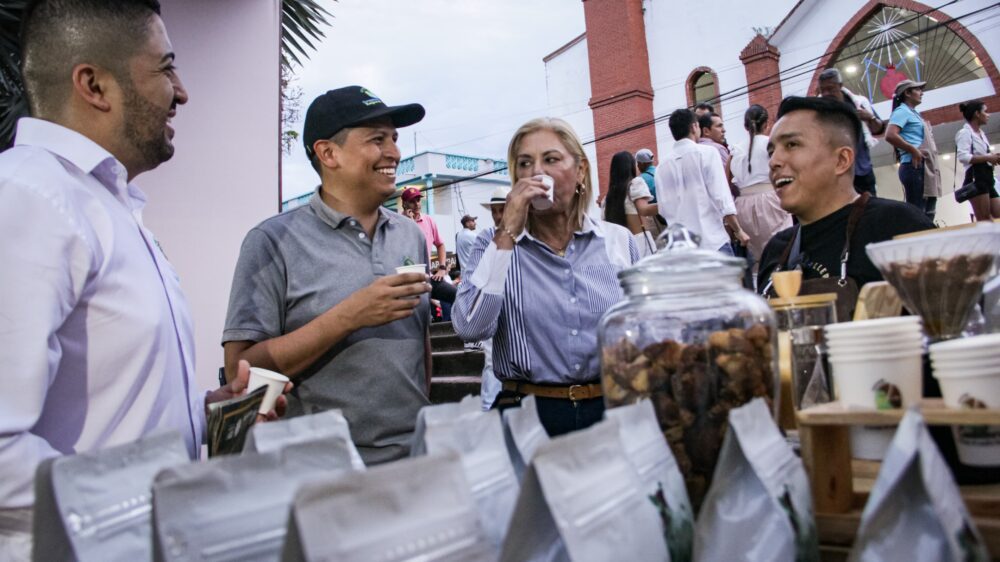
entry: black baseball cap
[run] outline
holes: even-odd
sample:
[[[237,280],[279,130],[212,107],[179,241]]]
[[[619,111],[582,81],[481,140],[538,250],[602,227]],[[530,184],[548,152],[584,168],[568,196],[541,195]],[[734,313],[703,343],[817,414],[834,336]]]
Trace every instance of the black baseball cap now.
[[[422,105],[416,103],[398,106],[388,106],[378,97],[368,89],[357,85],[353,85],[329,91],[317,97],[310,105],[307,111],[303,131],[303,140],[307,156],[312,159],[314,143],[319,140],[328,139],[344,128],[356,126],[372,120],[384,117],[390,118],[394,126],[398,128],[412,125],[422,120],[425,115],[425,110]]]

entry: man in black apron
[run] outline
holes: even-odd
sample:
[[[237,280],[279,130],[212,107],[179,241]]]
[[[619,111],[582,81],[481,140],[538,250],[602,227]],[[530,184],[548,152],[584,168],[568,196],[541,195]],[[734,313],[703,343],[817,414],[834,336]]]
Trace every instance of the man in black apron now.
[[[768,149],[770,156],[770,178],[780,199],[782,208],[797,217],[798,224],[775,235],[767,244],[762,255],[758,285],[764,292],[770,289],[770,276],[775,270],[802,269],[804,281],[803,294],[814,292],[808,289],[810,279],[827,279],[826,286],[819,292],[830,292],[852,286],[855,298],[857,289],[866,283],[881,280],[882,276],[863,250],[867,244],[892,239],[895,235],[935,228],[927,216],[913,207],[897,201],[860,195],[854,190],[855,152],[861,134],[861,122],[848,105],[833,100],[821,98],[787,97],[780,106],[777,121],[772,129]]]

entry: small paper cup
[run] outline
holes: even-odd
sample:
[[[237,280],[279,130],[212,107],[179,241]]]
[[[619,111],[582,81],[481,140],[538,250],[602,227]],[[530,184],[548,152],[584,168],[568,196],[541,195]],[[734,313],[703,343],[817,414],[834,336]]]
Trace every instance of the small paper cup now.
[[[839,359],[831,354],[829,359],[840,402],[846,406],[875,409],[884,408],[904,408],[919,401],[922,395],[922,356],[918,352],[907,355],[894,357],[856,359],[852,358]]]
[[[1000,368],[976,371],[940,370],[935,368],[934,375],[940,385],[945,405],[949,408],[1000,408]],[[963,464],[985,467],[1000,466],[1000,426],[952,426],[959,458]]]
[[[554,205],[554,180],[551,176],[545,175],[537,175],[532,178],[540,181],[546,186],[547,190],[545,197],[537,197],[532,202],[533,207],[538,210],[546,210],[550,208]]]
[[[251,366],[249,383],[247,389],[248,393],[262,386],[267,386],[267,390],[258,412],[263,415],[274,409],[277,398],[282,394],[286,383],[290,382],[290,379],[284,375],[265,369]]]
[[[922,395],[922,356],[918,351],[903,357],[892,357],[837,360],[832,354],[829,360],[839,401],[847,408],[879,409],[879,406],[904,408],[920,400]],[[894,428],[862,426],[850,428],[850,439],[852,454],[855,458],[881,461],[893,438]],[[886,393],[887,385],[895,388]]]
[[[422,264],[415,264],[399,266],[395,268],[397,274],[412,273],[422,273],[426,274],[426,264],[420,263]]]

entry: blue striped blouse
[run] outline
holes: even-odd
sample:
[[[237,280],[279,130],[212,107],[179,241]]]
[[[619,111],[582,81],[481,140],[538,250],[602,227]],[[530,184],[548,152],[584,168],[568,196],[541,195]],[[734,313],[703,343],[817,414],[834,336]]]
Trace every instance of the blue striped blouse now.
[[[631,233],[621,226],[595,220],[588,215],[582,228],[575,233],[563,258],[526,232],[520,236],[513,250],[499,250],[493,240],[495,228],[486,229],[476,239],[468,268],[459,287],[452,317],[456,331],[464,341],[478,341],[493,337],[493,370],[499,379],[562,385],[596,381],[599,377],[600,359],[597,337],[598,323],[604,312],[624,297],[616,274],[639,260],[638,251]]]

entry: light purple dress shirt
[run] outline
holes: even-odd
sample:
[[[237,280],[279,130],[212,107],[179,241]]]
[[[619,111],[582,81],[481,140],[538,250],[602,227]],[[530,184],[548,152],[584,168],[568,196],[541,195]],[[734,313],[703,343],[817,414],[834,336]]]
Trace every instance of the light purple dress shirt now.
[[[125,168],[111,154],[81,134],[44,120],[25,118],[19,121],[15,146],[0,154],[0,220],[4,234],[0,241],[0,415],[0,510],[33,504],[33,479],[38,462],[52,456],[94,450],[129,442],[156,430],[175,429],[185,438],[192,458],[198,456],[204,428],[204,396],[195,391],[193,330],[189,311],[176,273],[141,220],[146,195],[128,182]]]

